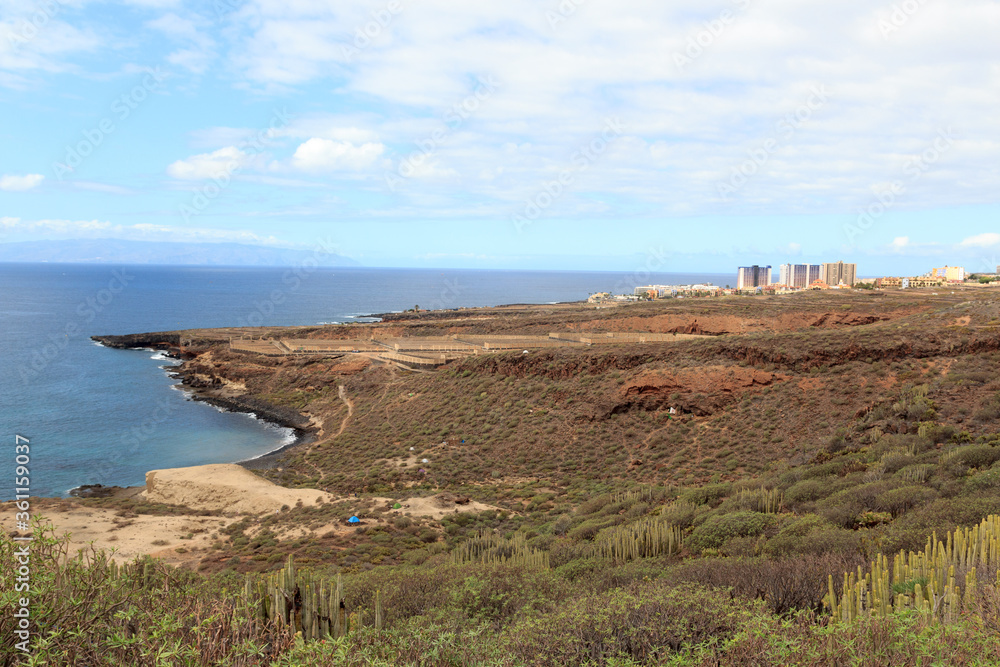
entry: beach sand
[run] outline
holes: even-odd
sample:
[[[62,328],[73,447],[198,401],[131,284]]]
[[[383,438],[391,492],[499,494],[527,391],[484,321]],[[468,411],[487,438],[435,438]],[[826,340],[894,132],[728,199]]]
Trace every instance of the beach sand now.
[[[260,516],[279,512],[283,506],[294,507],[300,500],[304,505],[348,501],[357,504],[355,512],[367,523],[380,523],[398,516],[426,517],[435,520],[456,512],[481,512],[500,508],[444,493],[429,497],[417,497],[401,500],[379,497],[350,498],[310,489],[288,489],[261,478],[238,464],[217,464],[183,468],[156,470],[147,473],[145,487],[133,487],[119,491],[118,495],[134,497],[156,503],[183,506],[197,513],[188,515],[155,515],[124,512],[117,508],[103,508],[85,501],[46,499],[36,512],[54,526],[57,535],[69,532],[71,553],[90,548],[114,550],[113,558],[122,564],[145,554],[160,558],[169,564],[194,568],[209,554],[213,542],[226,539],[219,530],[247,516]],[[275,531],[280,539],[297,539],[311,534],[348,533],[355,529],[345,524],[346,514],[321,527],[310,529],[291,520]],[[366,510],[381,506],[385,510],[376,516]],[[390,509],[398,501],[401,509]]]

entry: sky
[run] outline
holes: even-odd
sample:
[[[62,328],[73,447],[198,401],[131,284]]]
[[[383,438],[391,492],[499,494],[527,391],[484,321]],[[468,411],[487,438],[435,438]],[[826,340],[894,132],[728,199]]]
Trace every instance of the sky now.
[[[785,0],[505,0],[493,3],[428,0],[121,0],[0,0],[0,243],[77,238],[236,242],[306,249],[333,239],[339,252],[370,266],[518,268],[734,272],[737,265],[853,260],[862,276],[921,272],[946,264],[993,272],[1000,257],[1000,3],[982,0],[843,1],[822,3]]]

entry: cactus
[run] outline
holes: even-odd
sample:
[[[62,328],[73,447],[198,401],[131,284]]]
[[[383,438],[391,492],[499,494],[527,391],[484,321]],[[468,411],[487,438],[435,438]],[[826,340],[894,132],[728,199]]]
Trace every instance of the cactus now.
[[[244,585],[244,593],[248,604],[259,618],[266,619],[292,626],[307,641],[341,637],[348,633],[350,626],[343,603],[343,585],[340,573],[334,582],[316,577],[309,572],[297,570],[291,555],[284,568],[262,579],[248,577]],[[380,593],[376,592],[375,624],[381,630],[384,616]]]
[[[900,609],[913,609],[930,619],[950,623],[963,613],[974,613],[976,606],[978,572],[991,572],[1000,584],[1000,516],[990,515],[977,526],[957,529],[947,535],[946,542],[939,541],[935,533],[929,538],[924,550],[918,553],[901,551],[890,560],[880,553],[871,564],[870,572],[864,573],[859,566],[857,572],[845,573],[840,595],[836,594],[832,574],[828,579],[824,606],[829,609],[834,619],[841,622],[852,622],[866,612],[879,617]],[[955,571],[965,571],[964,581],[959,585]]]
[[[657,517],[650,517],[628,525],[603,531],[592,547],[593,556],[625,561],[640,558],[674,554],[680,551],[682,540],[681,529]]]
[[[779,513],[783,499],[783,495],[781,491],[777,489],[767,489],[763,487],[757,489],[739,491],[735,498],[737,505],[755,512],[775,514]]]
[[[479,533],[464,542],[452,552],[452,562],[456,564],[475,562],[487,563],[510,564],[541,569],[549,569],[549,553],[535,549],[527,545],[527,537],[522,533],[517,533],[508,539],[489,531]]]

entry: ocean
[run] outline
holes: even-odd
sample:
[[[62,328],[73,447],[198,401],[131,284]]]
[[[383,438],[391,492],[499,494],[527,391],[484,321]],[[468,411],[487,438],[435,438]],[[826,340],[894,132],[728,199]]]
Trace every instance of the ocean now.
[[[92,342],[89,336],[212,327],[307,325],[368,320],[363,316],[412,308],[432,309],[583,300],[598,291],[631,291],[636,284],[731,283],[732,275],[649,273],[438,270],[354,268],[241,268],[30,264],[0,264],[0,436],[7,441],[8,484],[0,487],[0,501],[14,498],[15,437],[29,439],[31,496],[63,496],[83,484],[143,485],[147,470],[247,460],[275,450],[293,441],[293,432],[244,414],[227,412],[201,402],[190,401],[166,372],[175,362],[154,351],[109,349]]]

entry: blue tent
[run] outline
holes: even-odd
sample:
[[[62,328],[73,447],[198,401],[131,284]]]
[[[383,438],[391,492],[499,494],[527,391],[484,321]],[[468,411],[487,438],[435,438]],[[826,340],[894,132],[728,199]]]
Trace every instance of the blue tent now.
[[[353,516],[349,518],[348,522],[351,523],[359,523],[360,519],[356,516]]]

